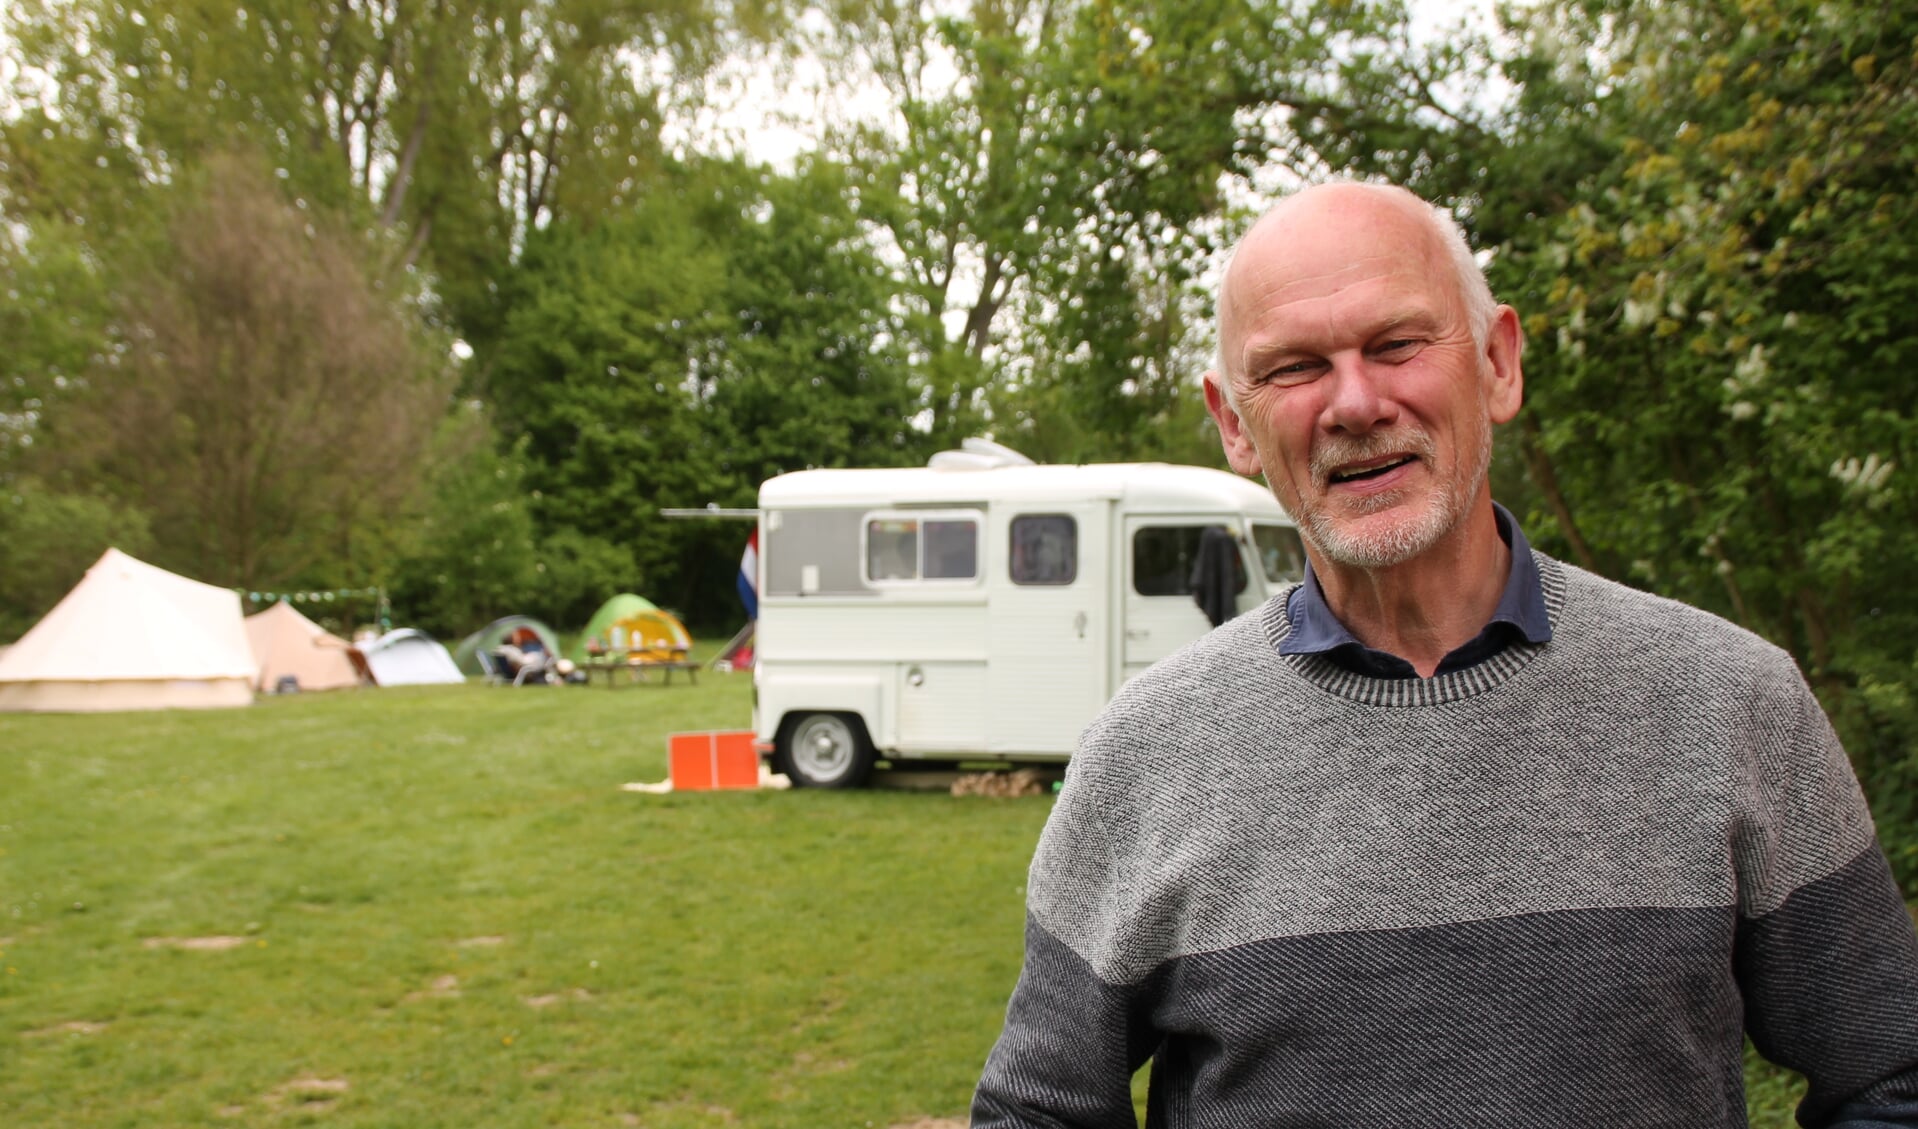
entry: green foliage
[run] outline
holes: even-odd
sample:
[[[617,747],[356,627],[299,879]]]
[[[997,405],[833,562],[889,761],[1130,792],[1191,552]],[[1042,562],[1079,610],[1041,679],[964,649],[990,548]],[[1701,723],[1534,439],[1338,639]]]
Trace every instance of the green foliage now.
[[[82,389],[85,374],[106,347],[113,315],[113,283],[77,228],[47,220],[0,230],[0,339],[7,344],[0,352],[0,481],[30,461],[42,417]]]
[[[1548,547],[1581,554],[1599,569],[1726,615],[1793,651],[1836,718],[1880,815],[1880,830],[1909,889],[1918,889],[1912,714],[1907,700],[1918,615],[1908,563],[1918,552],[1918,437],[1902,375],[1918,362],[1908,317],[1918,294],[1918,197],[1911,190],[1918,122],[1911,13],[1869,5],[1749,1],[1741,5],[1629,6],[1629,18],[1590,20],[1570,5],[1540,15],[1523,75],[1553,74],[1553,97],[1525,102],[1516,147],[1498,167],[1552,169],[1562,180],[1525,180],[1485,221],[1503,229],[1496,285],[1528,317],[1531,437],[1555,481],[1534,521]]]
[[[71,475],[151,516],[158,563],[213,583],[250,587],[280,585],[329,571],[350,581],[384,555],[386,517],[409,502],[424,441],[446,408],[448,373],[399,286],[370,267],[360,238],[323,210],[286,199],[253,159],[228,153],[192,170],[155,201],[164,216],[163,236],[149,254],[116,260],[112,345],[88,359],[86,396],[72,396],[43,422],[54,462]]]
[[[719,478],[710,488],[714,499],[730,505],[752,505],[759,483],[773,475],[810,466],[901,464],[921,461],[930,448],[929,438],[911,424],[927,382],[909,347],[905,317],[893,309],[894,283],[858,215],[857,174],[829,162],[814,160],[790,177],[752,176],[743,185],[752,223],[714,216],[713,235],[727,249],[725,307],[734,321],[693,360],[704,392],[702,438]]]
[[[783,25],[778,3],[713,6],[697,0],[563,0],[557,3],[493,0],[455,6],[267,0],[239,5],[200,0],[122,3],[105,0],[21,0],[9,14],[10,55],[22,72],[49,80],[17,86],[18,115],[0,115],[0,208],[14,215],[61,216],[108,228],[139,214],[142,188],[166,183],[209,150],[240,145],[264,151],[299,196],[396,232],[394,258],[432,265],[455,314],[476,321],[490,309],[489,288],[528,232],[558,214],[588,216],[630,203],[644,186],[643,172],[659,154],[660,102],[675,82],[698,76],[727,35],[765,35]]]
[[[1209,331],[1209,298],[1199,280],[1233,231],[1220,222],[1232,192],[1276,166],[1307,176],[1338,168],[1424,173],[1470,160],[1448,158],[1456,130],[1483,131],[1437,100],[1433,84],[1466,69],[1472,43],[1414,48],[1402,4],[1285,4],[1231,1],[1173,5],[1138,3],[977,3],[951,13],[885,5],[844,5],[838,46],[868,61],[897,103],[903,136],[863,129],[830,139],[833,149],[866,173],[861,206],[904,260],[901,283],[909,333],[930,360],[923,401],[932,435],[944,442],[988,426],[996,436],[1046,461],[1168,457],[1216,463],[1202,434],[1196,384]],[[947,64],[959,72],[950,88],[928,88],[924,74]]]
[[[11,641],[28,629],[82,579],[87,569],[111,546],[138,557],[150,552],[153,540],[145,515],[109,500],[82,494],[61,493],[34,479],[19,479],[0,492],[0,641]]]
[[[397,622],[422,627],[443,640],[455,640],[503,615],[522,611],[518,603],[539,587],[538,550],[524,484],[525,462],[519,449],[500,450],[494,433],[476,404],[448,418],[436,438],[421,516],[409,530],[412,546],[395,565],[390,594]]]
[[[1794,1129],[1798,1124],[1794,1113],[1805,1094],[1806,1080],[1794,1072],[1775,1066],[1764,1060],[1748,1042],[1745,1055],[1745,1085],[1749,1129]]]
[[[631,549],[606,537],[587,534],[571,528],[559,528],[539,542],[535,582],[521,598],[538,615],[569,630],[585,624],[596,608],[612,595],[632,588],[638,571]]]
[[[613,591],[627,589],[701,619],[733,615],[732,573],[746,534],[741,527],[661,520],[661,508],[754,505],[758,483],[775,473],[815,465],[910,463],[923,459],[927,438],[907,424],[915,410],[913,374],[883,267],[861,231],[837,168],[821,162],[789,178],[713,162],[678,170],[641,207],[597,225],[560,224],[534,238],[501,301],[508,313],[480,356],[505,435],[524,441],[540,531],[562,550],[556,571],[568,616],[578,619]]]

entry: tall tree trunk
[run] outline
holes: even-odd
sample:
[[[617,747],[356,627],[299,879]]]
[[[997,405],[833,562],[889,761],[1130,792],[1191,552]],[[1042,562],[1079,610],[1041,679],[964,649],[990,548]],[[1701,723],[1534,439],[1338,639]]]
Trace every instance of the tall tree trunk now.
[[[405,144],[391,182],[388,186],[386,198],[381,217],[383,227],[392,228],[398,221],[430,119],[430,101],[422,94]]]
[[[1762,625],[1754,622],[1737,577],[1736,567],[1722,546],[1715,531],[1705,534],[1703,551],[1714,563],[1714,569],[1725,589],[1737,624],[1766,635]],[[1706,515],[1698,490],[1677,446],[1668,444],[1667,453],[1669,470],[1674,482],[1681,486],[1692,511],[1694,522],[1701,531],[1707,527]]]
[[[990,256],[985,261],[979,296],[968,313],[963,337],[968,351],[974,358],[980,358],[989,339],[990,326],[1004,298],[1001,288],[1005,263],[1000,256]]]
[[[1557,481],[1551,461],[1543,446],[1536,419],[1530,412],[1520,416],[1520,447],[1530,478],[1544,496],[1578,564],[1589,571],[1599,571],[1595,558],[1577,523]]]

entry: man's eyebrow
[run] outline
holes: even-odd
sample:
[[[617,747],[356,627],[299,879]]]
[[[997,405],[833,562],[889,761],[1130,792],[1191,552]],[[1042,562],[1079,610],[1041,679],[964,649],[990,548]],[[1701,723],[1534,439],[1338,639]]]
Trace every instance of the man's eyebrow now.
[[[1241,360],[1245,373],[1250,375],[1260,368],[1271,364],[1282,358],[1311,355],[1313,351],[1308,348],[1288,342],[1268,342],[1255,345],[1248,345],[1241,351]]]
[[[1380,320],[1366,335],[1368,339],[1374,339],[1409,329],[1429,332],[1436,330],[1440,319],[1435,311],[1423,309],[1406,309],[1394,313]]]
[[[1439,323],[1438,315],[1434,311],[1419,309],[1407,309],[1388,315],[1364,333],[1367,342],[1408,329],[1426,332],[1434,331]],[[1316,355],[1318,351],[1315,346],[1286,340],[1275,340],[1245,346],[1240,355],[1248,372],[1261,363],[1269,363],[1276,358],[1293,355]]]

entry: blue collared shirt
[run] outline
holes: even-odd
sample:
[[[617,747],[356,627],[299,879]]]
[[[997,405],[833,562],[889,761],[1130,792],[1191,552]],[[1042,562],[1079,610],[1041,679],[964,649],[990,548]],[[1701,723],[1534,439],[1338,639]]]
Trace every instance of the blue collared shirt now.
[[[1516,637],[1539,645],[1552,639],[1552,629],[1544,598],[1538,568],[1524,534],[1511,514],[1496,502],[1492,505],[1499,534],[1511,549],[1509,570],[1501,597],[1489,621],[1476,637],[1445,655],[1434,675],[1467,669],[1500,653]],[[1419,677],[1415,668],[1401,657],[1364,646],[1332,613],[1308,560],[1303,583],[1289,596],[1286,609],[1292,628],[1278,649],[1284,654],[1320,654],[1352,672],[1379,678],[1403,679]]]

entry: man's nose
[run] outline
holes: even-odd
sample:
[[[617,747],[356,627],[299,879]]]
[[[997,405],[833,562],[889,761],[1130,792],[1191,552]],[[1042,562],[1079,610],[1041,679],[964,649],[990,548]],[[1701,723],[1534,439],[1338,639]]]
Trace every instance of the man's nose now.
[[[1378,427],[1391,425],[1396,419],[1397,406],[1384,385],[1383,376],[1361,356],[1350,355],[1333,359],[1328,384],[1328,397],[1322,413],[1322,424],[1330,430],[1361,434]]]

